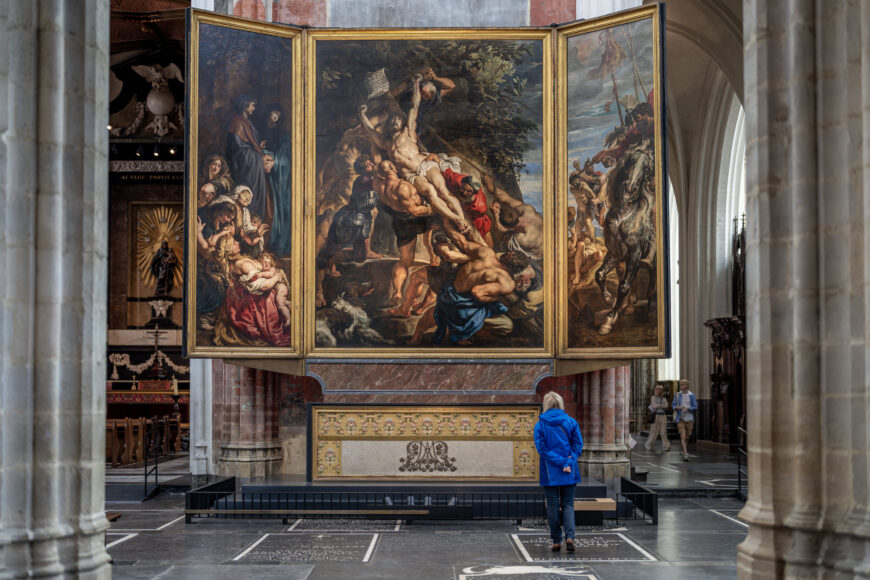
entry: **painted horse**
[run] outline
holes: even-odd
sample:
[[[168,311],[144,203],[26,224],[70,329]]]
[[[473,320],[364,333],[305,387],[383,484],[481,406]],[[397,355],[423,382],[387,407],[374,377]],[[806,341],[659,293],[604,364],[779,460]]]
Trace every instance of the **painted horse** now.
[[[649,305],[653,304],[651,296],[655,289],[655,276],[654,259],[656,250],[654,217],[655,207],[655,170],[654,155],[649,141],[645,140],[626,152],[614,166],[607,180],[608,209],[603,226],[604,236],[607,253],[601,266],[594,276],[606,303],[612,303],[612,307],[599,329],[601,335],[609,334],[621,311],[625,307],[635,279],[641,266],[651,267],[650,282],[647,293],[650,300]],[[624,264],[625,268],[620,277],[615,301],[606,287],[607,275],[620,264]]]

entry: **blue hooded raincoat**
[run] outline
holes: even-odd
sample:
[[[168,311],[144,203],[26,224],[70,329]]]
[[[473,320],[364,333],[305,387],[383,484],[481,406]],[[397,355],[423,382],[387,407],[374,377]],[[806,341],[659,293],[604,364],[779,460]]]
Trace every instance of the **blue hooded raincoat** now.
[[[553,408],[542,414],[534,428],[534,439],[540,458],[540,486],[555,486],[572,485],[581,482],[577,462],[583,449],[583,442],[578,423],[561,409]],[[562,470],[567,466],[571,467],[571,472],[567,473]]]

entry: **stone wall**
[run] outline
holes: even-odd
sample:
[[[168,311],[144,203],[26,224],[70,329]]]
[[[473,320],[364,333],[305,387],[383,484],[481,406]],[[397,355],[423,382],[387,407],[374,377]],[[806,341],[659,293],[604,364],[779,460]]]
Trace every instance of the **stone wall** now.
[[[16,0],[0,4],[0,214],[0,263],[5,274],[0,289],[0,553],[0,577],[110,578],[109,557],[104,547],[104,532],[108,526],[104,513],[106,321],[108,194],[108,137],[109,5],[102,0]]]
[[[773,0],[748,0],[744,8],[745,72],[747,131],[747,409],[749,448],[749,499],[740,516],[751,524],[747,538],[739,547],[738,570],[740,578],[819,577],[860,577],[870,573],[870,512],[868,508],[870,457],[870,373],[870,252],[870,6],[865,2],[825,2]]]

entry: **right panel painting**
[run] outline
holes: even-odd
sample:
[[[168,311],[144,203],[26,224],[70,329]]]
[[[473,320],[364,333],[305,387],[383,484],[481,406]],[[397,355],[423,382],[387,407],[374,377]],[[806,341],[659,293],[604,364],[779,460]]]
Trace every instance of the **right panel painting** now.
[[[656,5],[566,26],[558,30],[558,100],[557,225],[559,315],[557,321],[559,356],[569,358],[631,358],[667,356],[667,312],[666,205],[662,200],[667,191],[664,136],[662,5]]]

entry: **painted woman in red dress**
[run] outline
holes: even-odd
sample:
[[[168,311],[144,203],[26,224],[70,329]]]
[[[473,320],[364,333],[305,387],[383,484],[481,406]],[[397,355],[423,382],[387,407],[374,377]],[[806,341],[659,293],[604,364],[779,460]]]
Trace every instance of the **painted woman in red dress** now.
[[[230,281],[225,300],[226,313],[230,323],[235,330],[246,337],[255,341],[263,341],[273,346],[283,347],[290,346],[289,326],[285,326],[278,300],[277,290],[273,287],[267,291],[256,293],[251,291],[263,266],[256,260],[241,254],[238,242],[233,239],[226,239],[226,259],[230,267]]]

